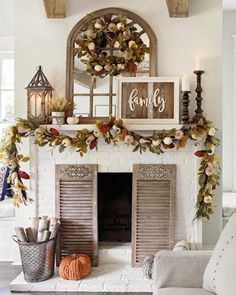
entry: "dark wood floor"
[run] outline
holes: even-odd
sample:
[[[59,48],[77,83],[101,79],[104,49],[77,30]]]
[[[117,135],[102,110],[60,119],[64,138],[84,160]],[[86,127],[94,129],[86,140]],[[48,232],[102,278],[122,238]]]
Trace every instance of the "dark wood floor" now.
[[[17,295],[25,295],[29,294],[38,295],[48,294],[53,295],[66,295],[71,294],[67,292],[66,293],[62,292],[45,292],[21,293],[11,293],[9,290],[9,285],[11,281],[15,279],[15,278],[21,271],[21,266],[14,266],[9,262],[0,262],[0,295],[10,295],[8,294]],[[99,293],[93,292],[94,293],[88,292],[75,292],[77,293],[70,293],[72,294],[78,294],[83,295],[81,294],[88,295],[105,295],[103,294],[111,295],[115,295],[119,294],[120,295],[127,294],[129,293],[122,293],[114,292],[116,293],[109,292],[105,293],[103,292]],[[139,292],[133,293],[133,292],[128,294],[136,295],[149,295],[152,293],[143,293]]]

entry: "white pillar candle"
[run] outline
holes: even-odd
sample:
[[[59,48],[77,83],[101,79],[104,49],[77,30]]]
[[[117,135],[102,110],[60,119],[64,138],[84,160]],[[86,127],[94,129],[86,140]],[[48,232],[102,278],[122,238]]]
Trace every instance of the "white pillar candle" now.
[[[195,71],[202,71],[204,68],[204,64],[203,66],[204,62],[202,58],[196,58],[195,61]]]
[[[189,79],[187,75],[186,75],[182,77],[182,91],[190,91],[190,83]]]

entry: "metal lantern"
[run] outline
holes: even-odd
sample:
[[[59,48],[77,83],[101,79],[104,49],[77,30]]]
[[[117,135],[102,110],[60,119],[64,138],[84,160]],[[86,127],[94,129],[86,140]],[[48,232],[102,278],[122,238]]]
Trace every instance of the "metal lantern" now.
[[[44,74],[41,65],[40,65],[35,75],[29,84],[26,88],[27,89],[28,103],[28,118],[33,117],[37,118],[41,123],[46,123],[49,121],[50,115],[50,101],[52,97],[52,93],[53,89],[51,85]]]

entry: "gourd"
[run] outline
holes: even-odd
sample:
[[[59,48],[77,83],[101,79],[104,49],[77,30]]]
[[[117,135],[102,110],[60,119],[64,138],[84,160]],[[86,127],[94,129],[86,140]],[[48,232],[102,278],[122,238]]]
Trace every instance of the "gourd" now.
[[[90,257],[84,254],[72,254],[62,259],[59,266],[59,274],[63,279],[70,280],[79,280],[88,275],[91,271],[91,262]]]
[[[67,123],[70,125],[74,125],[79,123],[79,118],[74,116],[75,117],[67,117]]]

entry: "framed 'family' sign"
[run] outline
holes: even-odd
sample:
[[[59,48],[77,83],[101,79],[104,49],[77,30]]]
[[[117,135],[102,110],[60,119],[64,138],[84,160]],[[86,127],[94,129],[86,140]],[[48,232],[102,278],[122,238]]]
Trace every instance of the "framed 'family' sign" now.
[[[163,124],[179,124],[179,78],[147,77],[123,77],[119,79],[119,117],[123,119],[126,123]]]

